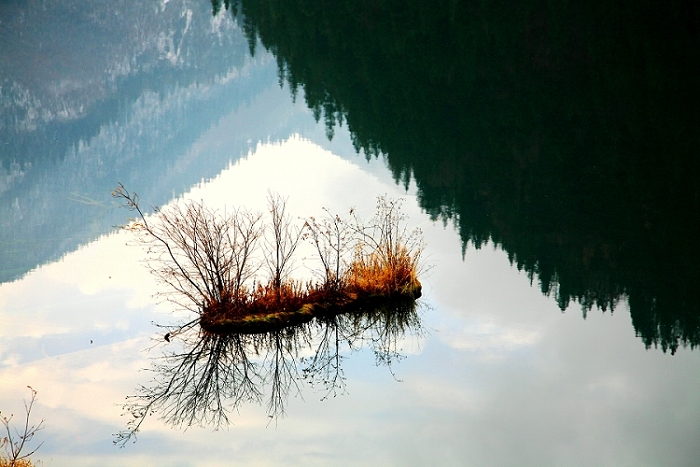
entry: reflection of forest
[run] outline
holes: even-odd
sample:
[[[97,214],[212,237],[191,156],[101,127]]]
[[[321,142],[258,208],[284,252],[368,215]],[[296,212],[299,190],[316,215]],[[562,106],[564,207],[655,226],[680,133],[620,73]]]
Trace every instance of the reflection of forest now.
[[[389,366],[403,357],[400,352],[402,340],[421,335],[421,320],[415,300],[395,302],[386,307],[325,316],[307,323],[259,333],[217,335],[202,330],[195,321],[179,326],[170,326],[165,338],[180,349],[169,353],[154,365],[154,379],[149,385],[141,387],[138,394],[129,398],[124,408],[132,416],[126,430],[116,435],[115,444],[123,445],[136,435],[142,423],[149,414],[156,413],[169,424],[185,428],[194,425],[226,426],[229,422],[229,415],[245,403],[266,403],[268,415],[272,418],[284,415],[288,396],[299,392],[305,383],[320,390],[323,398],[345,391],[345,379],[342,367],[343,354],[366,346],[374,352],[377,364]]]
[[[247,42],[230,22],[220,22],[218,29],[213,27],[208,5],[175,0],[159,9],[130,2],[90,2],[63,0],[59,1],[0,2],[1,33],[0,58],[0,282],[14,281],[39,265],[52,261],[111,230],[124,216],[110,204],[109,191],[117,180],[128,180],[146,187],[151,201],[164,205],[172,196],[219,172],[239,150],[244,154],[249,150],[248,138],[256,139],[256,133],[241,135],[237,146],[224,155],[213,152],[194,158],[182,152],[222,117],[235,111],[249,113],[245,120],[254,121],[256,111],[250,108],[275,82],[274,70],[247,60]],[[164,60],[164,37],[176,38],[182,60]],[[226,83],[220,78],[228,74],[237,77]],[[279,132],[287,136],[290,130],[281,125]],[[191,6],[191,19],[183,14]]]
[[[538,278],[543,293],[554,293],[562,309],[575,299],[587,310],[594,304],[610,310],[622,296],[628,296],[634,327],[646,345],[659,344],[665,349],[700,342],[700,315],[694,292],[700,289],[698,234],[698,146],[700,142],[700,94],[694,82],[700,59],[699,8],[692,1],[614,3],[480,2],[413,2],[350,0],[337,2],[240,0],[229,7],[241,15],[251,45],[258,39],[277,56],[281,76],[295,89],[302,88],[308,105],[326,121],[329,135],[336,124],[348,124],[357,147],[369,154],[383,153],[397,179],[415,178],[423,208],[437,218],[453,219],[465,244],[480,245],[490,239],[505,249],[515,264]],[[222,5],[213,0],[215,12]]]

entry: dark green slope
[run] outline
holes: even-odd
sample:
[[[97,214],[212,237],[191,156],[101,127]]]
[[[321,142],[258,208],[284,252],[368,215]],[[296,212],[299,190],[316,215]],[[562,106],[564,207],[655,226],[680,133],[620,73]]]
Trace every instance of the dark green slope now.
[[[554,293],[562,309],[575,299],[587,310],[594,305],[611,310],[621,297],[628,296],[635,330],[647,345],[659,344],[665,349],[700,342],[700,310],[695,292],[700,289],[698,150],[700,142],[700,96],[695,80],[700,65],[699,8],[692,2],[476,2],[320,1],[243,0],[227,5],[240,17],[251,44],[258,40],[277,57],[280,79],[303,91],[308,106],[326,121],[330,136],[336,124],[347,124],[357,149],[369,154],[384,154],[397,180],[416,179],[423,208],[436,218],[452,218],[466,246],[492,240],[506,250],[514,263],[538,280],[543,293]]]

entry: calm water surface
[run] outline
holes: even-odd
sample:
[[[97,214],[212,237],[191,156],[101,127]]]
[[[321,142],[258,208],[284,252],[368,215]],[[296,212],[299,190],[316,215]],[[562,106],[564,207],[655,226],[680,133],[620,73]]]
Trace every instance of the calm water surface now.
[[[520,80],[503,71],[507,66],[483,59],[484,49],[460,52],[466,63],[450,60],[451,45],[464,39],[450,28],[446,59],[436,58],[430,40],[412,50],[412,34],[421,35],[434,19],[425,12],[422,22],[401,42],[375,49],[357,39],[342,61],[332,34],[348,22],[361,36],[403,28],[382,6],[371,15],[360,8],[337,24],[322,15],[315,20],[314,42],[298,45],[296,6],[271,16],[275,3],[240,2],[237,23],[230,11],[212,15],[211,3],[180,0],[135,6],[128,2],[93,2],[88,6],[67,0],[0,3],[0,410],[20,414],[29,384],[40,393],[34,416],[45,419],[46,428],[37,435],[45,443],[35,457],[48,466],[98,465],[697,466],[700,458],[700,364],[694,234],[698,191],[679,175],[696,167],[680,156],[654,171],[637,161],[664,144],[668,152],[694,155],[696,133],[676,124],[674,138],[660,140],[665,125],[689,120],[671,95],[666,101],[673,115],[650,121],[622,105],[634,101],[623,93],[608,106],[608,87],[590,100],[582,90],[591,83],[556,64],[568,53],[591,69],[612,59],[594,54],[605,47],[595,44],[578,56],[580,43],[554,38],[572,46],[543,56],[535,15],[527,50],[536,60],[509,50],[508,33],[490,43],[521,68]],[[143,251],[113,227],[131,214],[109,196],[118,181],[138,192],[146,205],[189,199],[223,210],[239,205],[264,212],[268,189],[287,197],[294,218],[321,214],[324,207],[339,213],[354,207],[366,218],[373,212],[377,195],[400,196],[411,227],[421,227],[427,242],[419,324],[395,342],[398,353],[389,366],[371,345],[339,347],[342,383],[334,393],[301,379],[285,397],[285,415],[272,417],[268,406],[270,384],[261,385],[262,403],[245,403],[230,411],[230,426],[171,426],[156,412],[144,422],[136,442],[116,448],[113,435],[125,429],[124,398],[153,380],[147,370],[163,353],[178,347],[165,342],[157,324],[166,325],[188,317],[153,298],[159,288],[142,263]],[[550,82],[577,83],[561,102]],[[470,95],[461,66],[471,62],[480,72],[472,76]],[[504,24],[501,11],[484,16],[484,24]],[[366,68],[364,60],[387,60],[388,67]],[[648,109],[659,110],[654,93],[648,90]],[[618,111],[631,115],[617,126],[611,124]],[[562,121],[557,105],[573,108]],[[313,356],[313,351],[302,347],[296,358]],[[402,66],[402,80],[386,71]],[[422,62],[433,72],[413,73]],[[301,259],[296,274],[309,274]],[[614,75],[626,80],[624,63]],[[524,107],[540,116],[528,120]]]

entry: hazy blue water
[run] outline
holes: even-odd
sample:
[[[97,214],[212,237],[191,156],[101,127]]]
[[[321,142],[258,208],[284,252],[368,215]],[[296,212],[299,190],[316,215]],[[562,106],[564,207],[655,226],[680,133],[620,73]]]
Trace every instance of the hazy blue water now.
[[[397,185],[381,157],[368,162],[354,151],[350,134],[342,127],[330,143],[301,97],[294,102],[287,88],[279,89],[274,58],[261,50],[251,59],[246,40],[230,18],[212,18],[208,3],[173,1],[140,9],[117,3],[84,5],[59,1],[0,5],[3,170],[0,186],[2,279],[0,286],[0,410],[18,414],[29,384],[40,393],[34,416],[46,419],[46,429],[36,436],[46,442],[36,456],[46,465],[325,465],[603,465],[694,466],[700,457],[700,371],[697,352],[682,347],[674,356],[643,345],[634,330],[624,298],[612,314],[593,308],[584,321],[576,303],[563,314],[553,296],[547,296],[492,243],[461,253],[462,239],[453,226],[432,221],[420,208],[415,185]],[[184,317],[152,299],[157,287],[141,263],[142,252],[111,227],[130,215],[108,196],[118,181],[139,192],[146,203],[164,204],[181,195],[215,206],[245,206],[263,211],[268,188],[287,196],[293,216],[319,215],[323,206],[341,213],[354,205],[363,216],[371,213],[377,195],[403,196],[411,225],[424,229],[429,270],[423,277],[422,333],[400,343],[405,358],[389,367],[378,365],[370,348],[342,351],[346,379],[343,393],[321,401],[326,392],[308,387],[289,395],[287,416],[270,421],[264,406],[247,403],[231,415],[232,426],[215,432],[209,427],[171,428],[154,416],[146,420],[137,442],[120,450],[112,446],[113,434],[126,427],[120,404],[152,375],[142,370],[166,348],[154,323],[166,323]],[[300,261],[298,274],[307,274]]]

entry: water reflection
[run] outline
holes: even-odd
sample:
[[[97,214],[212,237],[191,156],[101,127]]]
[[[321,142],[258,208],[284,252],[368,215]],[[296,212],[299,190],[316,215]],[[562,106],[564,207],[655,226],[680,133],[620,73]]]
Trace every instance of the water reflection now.
[[[168,424],[178,427],[205,426],[224,427],[231,423],[231,415],[244,403],[265,403],[270,420],[285,415],[289,394],[301,395],[304,384],[322,393],[322,399],[344,393],[346,384],[343,367],[344,354],[368,347],[374,353],[377,364],[389,367],[402,358],[401,347],[404,340],[420,337],[423,333],[420,315],[422,305],[411,299],[404,299],[379,308],[324,316],[307,323],[261,333],[214,334],[201,329],[195,321],[175,326],[164,326],[165,333],[163,340],[179,348],[167,352],[153,364],[154,379],[148,384],[140,387],[136,395],[128,397],[124,409],[131,417],[126,430],[116,434],[115,444],[123,446],[130,440],[134,440],[147,415],[156,414]]]
[[[277,89],[274,63],[264,53],[251,60],[246,39],[229,17],[212,18],[208,4],[187,0],[176,0],[158,5],[131,5],[121,2],[87,4],[70,0],[29,1],[25,2],[0,2],[0,189],[0,283],[16,280],[37,266],[52,261],[109,231],[124,218],[108,195],[117,180],[145,186],[144,194],[154,203],[163,204],[202,180],[212,178],[262,140],[284,138],[314,122],[300,113],[283,91]]]
[[[700,96],[694,78],[698,63],[697,7],[683,0],[667,5],[644,3],[633,10],[608,2],[553,4],[531,1],[505,6],[498,2],[448,2],[428,8],[419,1],[398,7],[394,2],[343,2],[331,9],[315,1],[237,1],[224,3],[243,16],[243,27],[250,40],[258,39],[277,57],[279,74],[293,90],[302,90],[307,104],[326,124],[329,137],[341,123],[350,129],[355,147],[369,155],[383,154],[397,181],[416,180],[421,206],[436,219],[453,220],[464,244],[479,247],[490,241],[507,251],[512,262],[538,282],[542,292],[555,298],[562,310],[575,300],[587,312],[594,307],[612,311],[620,300],[628,299],[635,330],[647,346],[656,345],[673,352],[681,345],[700,345],[700,309],[695,291],[700,289],[700,199],[697,184],[700,138]]]
[[[106,237],[14,283],[0,285],[0,344],[4,367],[0,369],[0,406],[4,411],[30,384],[43,394],[41,414],[47,421],[42,459],[56,466],[131,465],[230,464],[233,458],[240,465],[428,465],[461,466],[467,458],[477,465],[521,465],[524,457],[533,465],[662,465],[695,466],[700,455],[697,441],[700,417],[697,391],[688,391],[700,384],[696,352],[680,351],[675,357],[645,350],[631,332],[623,304],[613,315],[594,313],[584,323],[576,313],[558,314],[556,304],[531,288],[526,277],[509,264],[505,253],[489,248],[467,251],[465,262],[457,254],[460,240],[454,231],[424,219],[428,259],[438,265],[424,283],[425,298],[435,309],[420,315],[423,326],[431,331],[417,349],[402,345],[408,358],[392,368],[403,382],[396,383],[387,367],[374,367],[370,344],[350,357],[348,348],[339,354],[348,394],[319,401],[327,393],[319,375],[318,395],[301,380],[303,401],[293,386],[285,402],[289,416],[271,428],[265,409],[272,388],[265,385],[261,402],[240,405],[240,414],[231,411],[231,429],[173,429],[151,416],[142,426],[138,443],[121,450],[111,448],[114,433],[124,429],[126,420],[117,404],[152,377],[138,370],[149,366],[149,359],[141,353],[153,331],[150,321],[169,323],[169,309],[157,309],[151,297],[156,288],[139,262],[139,250],[126,247],[124,235]],[[295,138],[287,143],[266,145],[208,185],[194,188],[190,198],[221,207],[236,199],[257,210],[263,209],[268,187],[290,194],[292,212],[311,213],[322,203],[337,212],[349,205],[372,206],[374,193],[401,194],[387,173],[381,180],[307,142]],[[412,220],[422,218],[414,197],[405,205]],[[313,357],[315,347],[298,356],[298,372],[302,357]],[[266,354],[249,357],[260,365]],[[32,358],[11,359],[29,353],[36,346]],[[170,351],[183,350],[177,339]],[[168,328],[158,334],[162,345]]]
[[[305,389],[303,406],[292,386],[284,408],[291,414],[276,430],[266,429],[265,407],[272,389],[266,385],[260,407],[246,403],[231,430],[163,430],[154,416],[143,427],[141,443],[128,450],[111,449],[111,434],[125,427],[114,404],[150,378],[136,371],[149,364],[139,352],[152,329],[148,322],[166,320],[153,304],[148,280],[129,268],[121,237],[108,236],[15,282],[0,284],[0,409],[7,410],[30,383],[43,394],[41,413],[47,420],[42,458],[54,466],[227,465],[234,458],[239,465],[465,465],[579,465],[696,466],[700,455],[700,406],[697,352],[679,351],[674,357],[646,351],[631,331],[624,298],[614,314],[591,313],[584,323],[576,312],[563,315],[509,263],[503,251],[470,249],[461,263],[457,235],[426,220],[431,255],[439,265],[425,290],[436,311],[421,316],[434,333],[421,344],[421,354],[394,366],[406,382],[396,385],[385,367],[372,368],[363,352],[340,360],[350,395],[320,402]],[[685,179],[640,178],[627,193],[630,198],[644,194],[651,234],[645,239],[638,207],[626,212],[617,204],[603,217],[599,199],[551,189],[554,181],[581,178],[569,191],[586,190],[595,195],[609,173],[626,174],[593,167],[588,154],[616,150],[630,142],[645,154],[644,139],[668,162],[674,152],[692,154],[696,113],[654,127],[644,121],[663,117],[663,93],[641,94],[628,77],[650,77],[651,83],[674,73],[600,73],[597,68],[580,67],[580,78],[618,84],[621,101],[652,107],[642,113],[554,75],[538,96],[537,80],[519,67],[511,74],[498,48],[507,32],[533,36],[540,64],[557,52],[556,41],[539,41],[559,24],[536,14],[513,15],[516,26],[500,21],[506,8],[490,8],[488,0],[479,15],[464,15],[464,3],[451,2],[460,31],[478,36],[473,49],[455,47],[438,32],[452,33],[447,14],[443,26],[434,27],[433,11],[440,13],[440,2],[408,2],[393,10],[407,16],[421,4],[427,11],[406,30],[388,28],[381,1],[357,4],[355,17],[340,0],[334,9],[346,23],[317,21],[313,5],[307,5],[307,20],[292,12],[275,17],[299,25],[299,35],[318,26],[317,40],[294,53],[322,55],[324,30],[342,26],[344,51],[330,47],[331,61],[307,70],[322,76],[308,94],[327,89],[349,110],[345,115],[362,144],[375,140],[394,168],[414,167],[424,209],[459,217],[462,239],[487,235],[509,247],[515,264],[526,264],[536,281],[554,268],[561,274],[562,297],[599,282],[601,297],[616,284],[638,284],[632,297],[665,289],[694,304],[692,265],[697,258],[684,249],[698,235],[676,236],[672,223],[696,218],[692,203],[673,202]],[[74,247],[58,237],[77,228],[88,233],[80,243],[103,232],[80,200],[97,192],[106,199],[117,180],[139,186],[138,176],[155,194],[142,193],[158,204],[203,178],[207,179],[258,141],[285,141],[294,129],[271,102],[287,102],[286,90],[264,94],[268,106],[230,118],[195,137],[181,137],[213,102],[231,108],[259,103],[263,82],[278,86],[274,68],[263,78],[229,82],[229,91],[198,101],[207,86],[189,85],[172,92],[146,92],[139,115],[154,119],[145,126],[127,118],[104,128],[88,147],[32,173],[21,165],[3,165],[19,190],[4,198],[0,234],[4,254],[26,259],[13,277],[42,262]],[[363,193],[399,192],[379,161],[368,165],[385,185],[330,156],[301,163],[312,150],[291,151],[285,143],[281,157],[257,164],[264,151],[226,172],[219,193],[225,200],[248,200],[255,187],[294,187],[308,204],[344,208]],[[612,16],[600,33],[625,36],[638,70],[644,70],[644,47],[630,45],[646,34],[629,34],[645,15]],[[142,7],[120,2],[94,2],[107,10],[95,16],[136,25],[126,13]],[[655,336],[658,320],[639,311],[645,302],[631,301],[636,327],[649,323],[645,336]],[[453,92],[469,70],[480,80],[469,100]],[[576,155],[550,178],[534,177],[573,147]],[[81,192],[70,201],[85,208],[58,214],[67,185]],[[609,112],[556,111],[589,100]],[[153,97],[188,96],[199,103],[171,113],[177,102]],[[624,233],[623,224],[637,225],[627,243],[605,242]],[[407,51],[400,59],[382,60],[377,52]],[[478,67],[461,66],[471,52],[478,52]],[[658,218],[672,220],[667,236],[660,235]],[[26,67],[46,64],[17,52]],[[652,251],[640,262],[648,246],[669,251],[668,259]],[[67,14],[60,17],[62,26],[84,24]],[[1,36],[0,53],[13,49],[8,35]],[[337,74],[331,65],[344,57],[350,64]],[[621,46],[610,41],[596,52],[614,52]],[[58,40],[55,46],[76,51],[75,42]],[[357,93],[337,98],[344,82]],[[602,157],[594,160],[625,169],[627,165]],[[12,242],[32,239],[36,245],[20,249]],[[39,6],[71,4],[75,1],[48,0]],[[125,148],[132,157],[124,166],[118,155]],[[336,129],[334,144],[351,138]],[[576,28],[559,28],[564,33],[576,40]],[[676,66],[678,79],[695,76]],[[667,328],[677,333],[694,329],[685,325]],[[594,40],[598,34],[588,32],[578,44]],[[592,250],[580,249],[589,232]],[[419,217],[418,204],[411,198],[412,216]],[[173,0],[157,4],[169,8],[183,4]],[[508,44],[534,44],[518,36]],[[119,44],[110,38],[83,43]],[[134,146],[109,146],[110,141],[126,141]],[[695,47],[687,47],[692,72]],[[694,94],[688,93],[689,108],[696,108]],[[615,233],[604,229],[617,218]],[[664,162],[646,171],[669,169]],[[145,30],[158,33],[155,20]],[[368,53],[352,53],[363,43]],[[0,75],[15,69],[0,65]],[[391,40],[379,41],[382,29]],[[39,5],[31,0],[11,5]],[[304,1],[289,2],[290,10]]]

